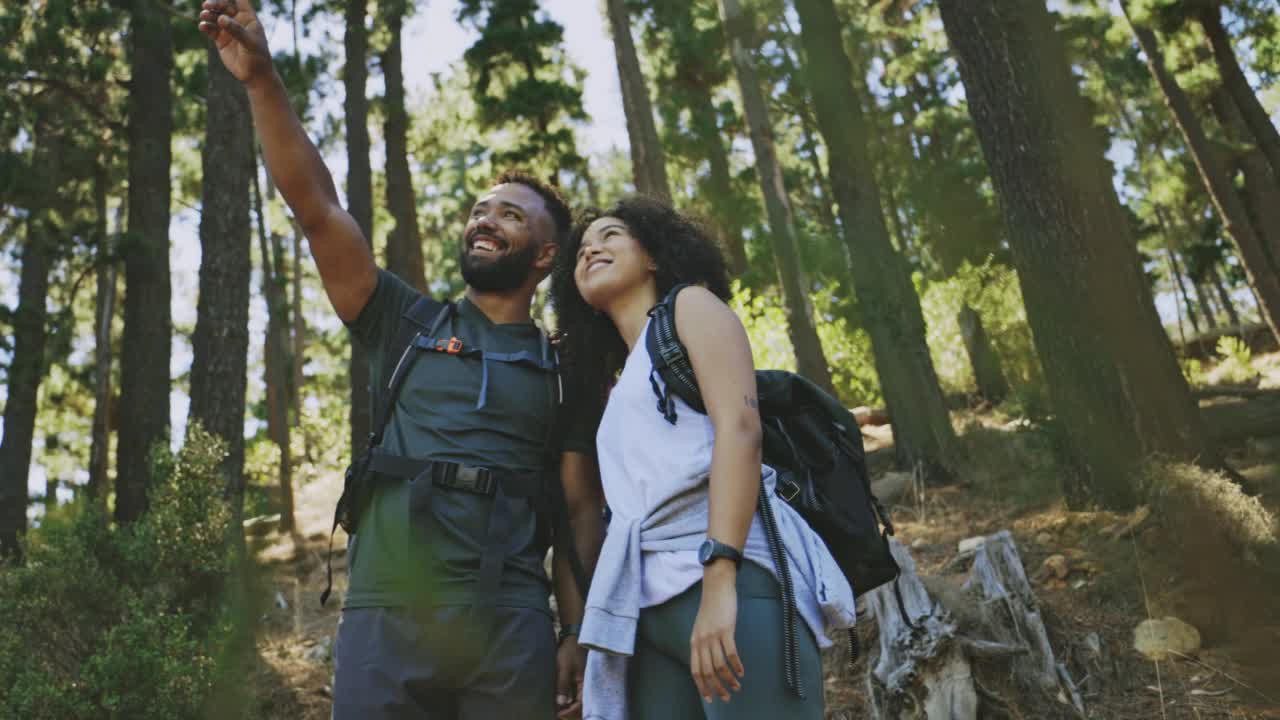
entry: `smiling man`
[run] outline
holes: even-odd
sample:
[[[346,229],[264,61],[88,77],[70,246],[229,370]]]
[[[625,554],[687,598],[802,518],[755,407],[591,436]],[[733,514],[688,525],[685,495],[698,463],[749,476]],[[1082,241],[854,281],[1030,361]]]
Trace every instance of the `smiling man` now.
[[[205,0],[198,27],[216,43],[222,62],[247,90],[268,169],[308,238],[323,285],[337,314],[370,355],[371,386],[376,389],[373,449],[354,463],[337,515],[351,533],[348,558],[349,582],[335,649],[334,718],[437,720],[509,717],[531,720],[579,714],[585,654],[575,639],[584,601],[568,564],[573,553],[557,552],[550,582],[542,564],[553,535],[558,550],[575,546],[589,568],[602,539],[601,506],[590,425],[564,407],[554,351],[530,317],[531,300],[569,229],[570,212],[557,191],[528,174],[505,172],[476,202],[461,237],[461,268],[468,289],[456,304],[426,298],[374,263],[366,238],[338,200],[331,176],[291,108],[268,51],[265,33],[247,0]],[[553,584],[562,628],[557,644],[548,599]]]

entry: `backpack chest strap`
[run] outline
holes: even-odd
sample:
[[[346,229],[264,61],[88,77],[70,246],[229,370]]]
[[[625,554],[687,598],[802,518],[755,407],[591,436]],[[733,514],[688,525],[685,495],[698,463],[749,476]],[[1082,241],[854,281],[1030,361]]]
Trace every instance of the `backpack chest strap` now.
[[[461,340],[456,337],[445,338],[418,336],[414,338],[412,345],[419,350],[446,354],[466,358],[479,358],[482,370],[481,387],[475,409],[483,409],[487,402],[487,392],[489,381],[489,362],[496,362],[529,367],[545,373],[558,373],[558,365],[553,354],[548,349],[544,334],[543,348],[541,354],[528,351],[506,352],[496,352],[468,346]]]

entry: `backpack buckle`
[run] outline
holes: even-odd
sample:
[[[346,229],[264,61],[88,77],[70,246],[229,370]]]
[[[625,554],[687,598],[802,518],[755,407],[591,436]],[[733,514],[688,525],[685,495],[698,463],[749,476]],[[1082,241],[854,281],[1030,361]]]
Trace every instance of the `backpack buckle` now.
[[[798,495],[801,489],[800,485],[789,479],[783,479],[782,482],[789,486],[784,489],[780,486],[777,490],[777,495],[789,503],[792,502]]]
[[[446,341],[437,341],[435,349],[437,352],[441,352],[453,355],[459,354],[463,349],[463,342],[455,336]]]

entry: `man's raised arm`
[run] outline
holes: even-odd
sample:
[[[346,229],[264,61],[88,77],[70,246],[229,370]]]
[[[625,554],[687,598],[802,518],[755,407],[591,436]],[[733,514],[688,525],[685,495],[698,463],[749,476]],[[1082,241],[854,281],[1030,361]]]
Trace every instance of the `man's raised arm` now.
[[[373,256],[359,226],[340,204],[331,175],[289,103],[283,84],[274,69],[264,30],[248,0],[204,0],[198,28],[214,40],[224,66],[246,87],[267,168],[307,237],[327,294],[340,319],[350,322],[358,316],[375,289],[377,278]]]

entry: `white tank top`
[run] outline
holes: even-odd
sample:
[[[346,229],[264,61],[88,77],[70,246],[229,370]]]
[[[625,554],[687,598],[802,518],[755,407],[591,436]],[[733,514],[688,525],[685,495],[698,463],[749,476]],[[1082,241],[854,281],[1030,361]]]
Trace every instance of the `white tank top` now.
[[[671,497],[688,492],[701,493],[701,503],[707,504],[715,429],[709,417],[694,410],[673,394],[678,423],[670,424],[658,409],[658,400],[649,381],[653,367],[643,340],[648,328],[648,323],[629,355],[617,384],[612,389],[597,435],[597,454],[604,492],[612,514],[631,519],[648,518],[653,510],[667,504]],[[640,607],[655,606],[677,595],[702,579],[703,571],[695,550],[645,552],[642,556],[642,595]],[[757,514],[753,520],[747,544],[763,550],[763,557],[768,557],[766,540]],[[661,378],[654,378],[662,386]]]

